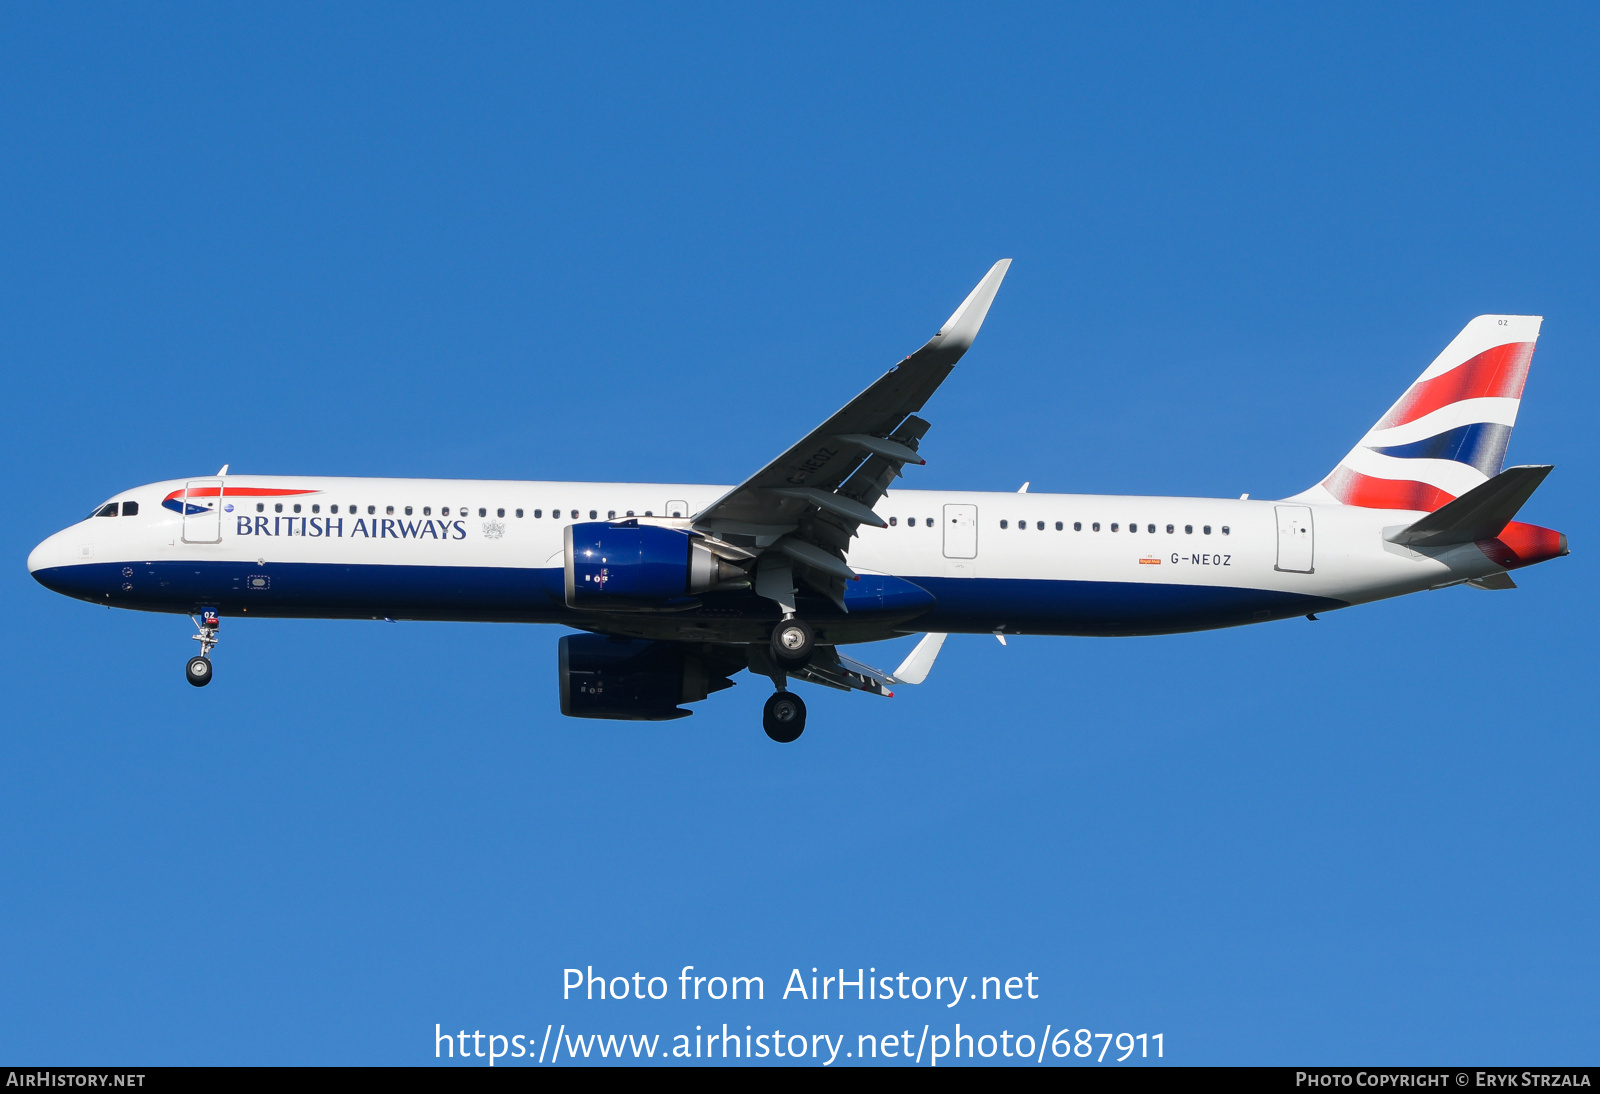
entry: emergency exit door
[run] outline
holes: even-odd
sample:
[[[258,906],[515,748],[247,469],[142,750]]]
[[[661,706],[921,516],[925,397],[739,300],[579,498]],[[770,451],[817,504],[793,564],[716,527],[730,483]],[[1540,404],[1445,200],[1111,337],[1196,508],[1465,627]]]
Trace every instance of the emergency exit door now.
[[[956,504],[946,504],[944,508],[943,527],[943,553],[947,559],[974,559],[977,553],[977,509],[976,505]]]
[[[218,543],[221,539],[221,512],[222,480],[212,479],[187,482],[183,498],[183,521],[182,540],[187,543]]]
[[[1287,572],[1312,573],[1314,557],[1314,534],[1311,508],[1306,506],[1279,505],[1275,507],[1278,529],[1277,570]]]

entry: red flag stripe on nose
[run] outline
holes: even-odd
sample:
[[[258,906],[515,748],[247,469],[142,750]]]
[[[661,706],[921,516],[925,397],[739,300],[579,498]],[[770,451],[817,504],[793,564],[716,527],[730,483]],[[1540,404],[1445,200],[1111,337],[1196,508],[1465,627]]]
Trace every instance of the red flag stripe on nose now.
[[[320,492],[308,489],[289,490],[285,489],[237,487],[204,487],[186,492],[190,498],[223,496],[234,497],[277,497],[298,496]],[[169,494],[165,500],[174,500],[185,496],[185,491],[180,489]]]

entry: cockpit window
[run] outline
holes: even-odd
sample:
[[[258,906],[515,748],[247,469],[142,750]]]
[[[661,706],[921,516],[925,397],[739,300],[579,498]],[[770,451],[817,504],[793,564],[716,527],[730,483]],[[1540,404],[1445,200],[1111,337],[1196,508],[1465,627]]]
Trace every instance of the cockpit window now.
[[[119,505],[114,502],[105,504],[93,515],[101,517],[114,517],[118,515]]]
[[[121,503],[121,516],[137,516],[139,509],[137,501],[125,501]]]

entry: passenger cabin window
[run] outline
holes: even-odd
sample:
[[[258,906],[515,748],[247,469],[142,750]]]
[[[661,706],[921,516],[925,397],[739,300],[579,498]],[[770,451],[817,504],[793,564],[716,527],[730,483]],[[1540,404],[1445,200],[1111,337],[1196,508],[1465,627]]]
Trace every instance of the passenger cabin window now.
[[[404,511],[405,515],[413,515],[413,507],[408,505],[409,506],[405,506]]]
[[[1150,534],[1154,534],[1156,531],[1156,526],[1153,524],[1149,524],[1147,527],[1147,532]]]
[[[1073,527],[1074,531],[1080,531],[1081,533],[1082,527],[1081,522],[1074,522]]]
[[[930,528],[935,526],[935,519],[930,517],[925,519],[925,526]]]
[[[257,502],[256,507],[257,513],[264,512],[265,508],[264,503]]]
[[[608,510],[607,515],[607,520],[614,520],[616,516],[616,510]]]
[[[393,515],[395,510],[393,505],[389,505],[385,507],[386,515]]]
[[[297,513],[301,512],[301,508],[302,508],[300,503],[293,503],[293,512]]]
[[[891,516],[888,521],[890,527],[896,527],[898,523],[898,517]]]
[[[1101,529],[1100,523],[1095,521],[1092,525],[1092,530],[1095,532],[1099,532]]]
[[[1036,530],[1045,530],[1045,522],[1039,520],[1036,524]]]
[[[1230,534],[1230,530],[1229,526],[1222,526],[1220,530],[1221,534],[1225,536]]]
[[[1175,526],[1171,524],[1166,524],[1166,534],[1173,534],[1175,530]]]
[[[480,507],[478,514],[480,518],[486,516],[487,512],[486,508]],[[504,516],[503,510],[500,510],[500,515]],[[465,515],[465,510],[463,510],[463,515]]]
[[[1185,524],[1184,529],[1185,534],[1193,534],[1193,526]]]
[[[274,503],[274,512],[278,513],[282,513],[283,509],[282,503]]]
[[[311,508],[312,513],[320,513],[320,505],[314,503]]]
[[[1212,534],[1212,527],[1209,525],[1205,525],[1203,528],[1203,534],[1208,535]]]
[[[1110,524],[1110,531],[1114,533],[1118,531],[1119,527],[1118,523],[1114,522]]]
[[[574,509],[570,511],[571,519],[579,519],[579,510]]]
[[[497,508],[497,517],[501,518],[505,517],[505,508]],[[517,516],[521,517],[521,512],[519,509]]]
[[[425,506],[422,513],[426,516],[431,516],[431,507]],[[448,509],[441,510],[441,515],[448,515]]]
[[[1064,530],[1063,522],[1059,521],[1055,521],[1055,530],[1060,531]]]

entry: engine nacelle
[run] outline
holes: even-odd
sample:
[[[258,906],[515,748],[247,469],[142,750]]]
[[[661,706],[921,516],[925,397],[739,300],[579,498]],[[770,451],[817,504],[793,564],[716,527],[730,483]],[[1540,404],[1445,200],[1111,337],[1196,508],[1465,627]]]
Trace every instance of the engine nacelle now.
[[[715,555],[699,538],[675,529],[624,521],[571,524],[565,530],[565,600],[569,607],[602,610],[660,610],[689,605],[694,594],[748,578],[741,568]]]
[[[563,636],[559,643],[559,688],[561,713],[575,717],[632,720],[669,720],[692,714],[677,705],[702,700],[710,693],[733,685],[720,668],[709,665],[691,649],[680,644],[581,634]]]

